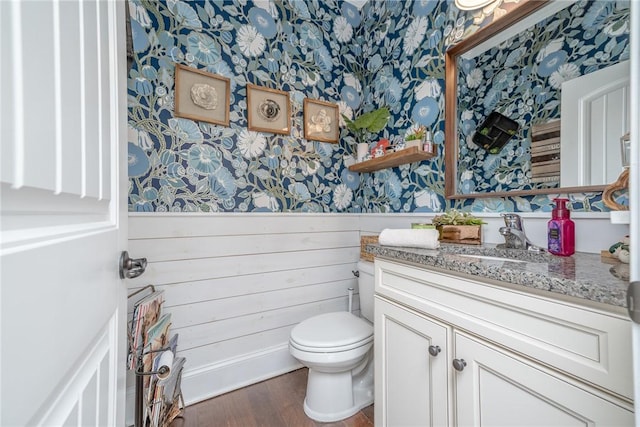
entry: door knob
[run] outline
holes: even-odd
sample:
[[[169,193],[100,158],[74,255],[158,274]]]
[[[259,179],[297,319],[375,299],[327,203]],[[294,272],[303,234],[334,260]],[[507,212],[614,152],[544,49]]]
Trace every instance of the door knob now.
[[[467,364],[464,359],[454,359],[452,363],[455,370],[459,371],[459,372],[463,371],[465,367]]]
[[[127,278],[131,279],[139,276],[144,273],[147,265],[147,258],[140,258],[134,259],[130,258],[127,251],[122,251],[119,264],[119,274],[121,279]]]
[[[441,348],[438,346],[431,345],[428,349],[430,355],[435,357],[436,356],[441,352]]]

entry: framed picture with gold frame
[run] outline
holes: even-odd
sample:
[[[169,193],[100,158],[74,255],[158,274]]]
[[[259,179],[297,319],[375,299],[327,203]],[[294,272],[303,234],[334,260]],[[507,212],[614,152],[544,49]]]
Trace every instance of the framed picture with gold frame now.
[[[339,137],[339,105],[324,101],[305,98],[303,102],[304,114],[304,138],[308,140],[313,140],[331,143],[338,143]]]
[[[176,63],[175,74],[174,116],[221,125],[229,126],[230,104],[230,79],[228,78]]]
[[[247,84],[247,109],[248,129],[254,131],[275,133],[276,134],[290,134],[291,130],[291,111],[289,94],[288,92],[262,87],[251,84]]]

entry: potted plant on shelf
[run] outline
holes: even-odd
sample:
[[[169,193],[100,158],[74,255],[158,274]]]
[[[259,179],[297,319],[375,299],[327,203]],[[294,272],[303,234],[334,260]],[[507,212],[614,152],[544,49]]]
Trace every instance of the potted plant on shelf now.
[[[459,212],[455,208],[445,213],[434,217],[432,223],[439,232],[439,240],[443,242],[469,244],[481,244],[481,225],[485,223],[480,219],[467,212]]]
[[[382,107],[375,110],[363,114],[352,120],[350,119],[343,114],[342,116],[348,129],[354,134],[354,137],[359,148],[357,149],[358,157],[358,161],[363,161],[360,157],[368,152],[368,144],[367,139],[370,134],[377,134],[386,127],[390,114],[390,113],[387,107]]]
[[[426,126],[422,125],[421,126],[415,127],[408,129],[405,135],[404,139],[407,147],[417,146],[421,146],[422,139],[426,136]]]

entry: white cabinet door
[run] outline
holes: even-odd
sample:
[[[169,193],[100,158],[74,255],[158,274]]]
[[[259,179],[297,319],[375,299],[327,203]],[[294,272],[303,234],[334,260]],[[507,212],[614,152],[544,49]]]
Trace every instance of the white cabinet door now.
[[[455,411],[458,426],[506,426],[510,427],[523,426],[631,426],[634,422],[633,412],[614,404],[568,381],[554,375],[530,362],[512,355],[475,338],[456,331],[454,333],[455,358],[464,360],[467,364],[462,371],[456,373],[455,386]]]
[[[426,426],[449,426],[448,402],[449,398],[448,376],[450,371],[448,360],[448,350],[449,328],[380,298],[376,297],[375,304],[375,391],[375,425],[379,427]],[[430,346],[432,351],[435,355],[430,354]],[[440,352],[436,353],[438,347]]]

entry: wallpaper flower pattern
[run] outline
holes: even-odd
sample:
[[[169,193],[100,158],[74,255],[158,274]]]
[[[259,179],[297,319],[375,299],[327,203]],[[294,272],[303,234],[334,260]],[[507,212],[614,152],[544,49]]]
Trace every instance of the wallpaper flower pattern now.
[[[560,118],[561,86],[564,82],[629,59],[629,2],[617,2],[580,2],[573,4],[529,29],[472,59],[460,60],[458,103],[460,115],[459,122],[460,158],[464,159],[459,165],[459,192],[466,194],[479,191],[503,191],[541,188],[546,185],[530,183],[530,167],[531,125]],[[473,143],[472,138],[476,129],[492,111],[497,111],[514,120],[520,125],[520,130],[498,154],[490,154]]]
[[[513,2],[497,2],[491,10],[474,13],[460,12],[451,1],[411,0],[370,0],[361,11],[343,0],[203,0],[195,2],[172,0],[129,0],[135,62],[128,78],[129,104],[129,209],[135,211],[244,211],[306,212],[437,212],[450,207],[479,211],[516,211],[549,210],[551,196],[499,199],[473,199],[451,202],[444,200],[443,150],[444,130],[444,51],[454,43],[512,7]],[[354,174],[347,169],[353,138],[342,125],[340,144],[320,143],[303,139],[302,106],[304,97],[335,102],[347,118],[386,104],[393,114],[388,127],[375,138],[385,137],[394,142],[401,140],[406,130],[419,124],[431,127],[439,155],[432,160],[366,174]],[[227,77],[231,80],[230,127],[225,127],[173,117],[173,75],[175,62]],[[248,131],[246,119],[246,87],[247,82],[290,92],[293,116],[291,136]],[[599,194],[573,195],[574,210],[602,210]]]

